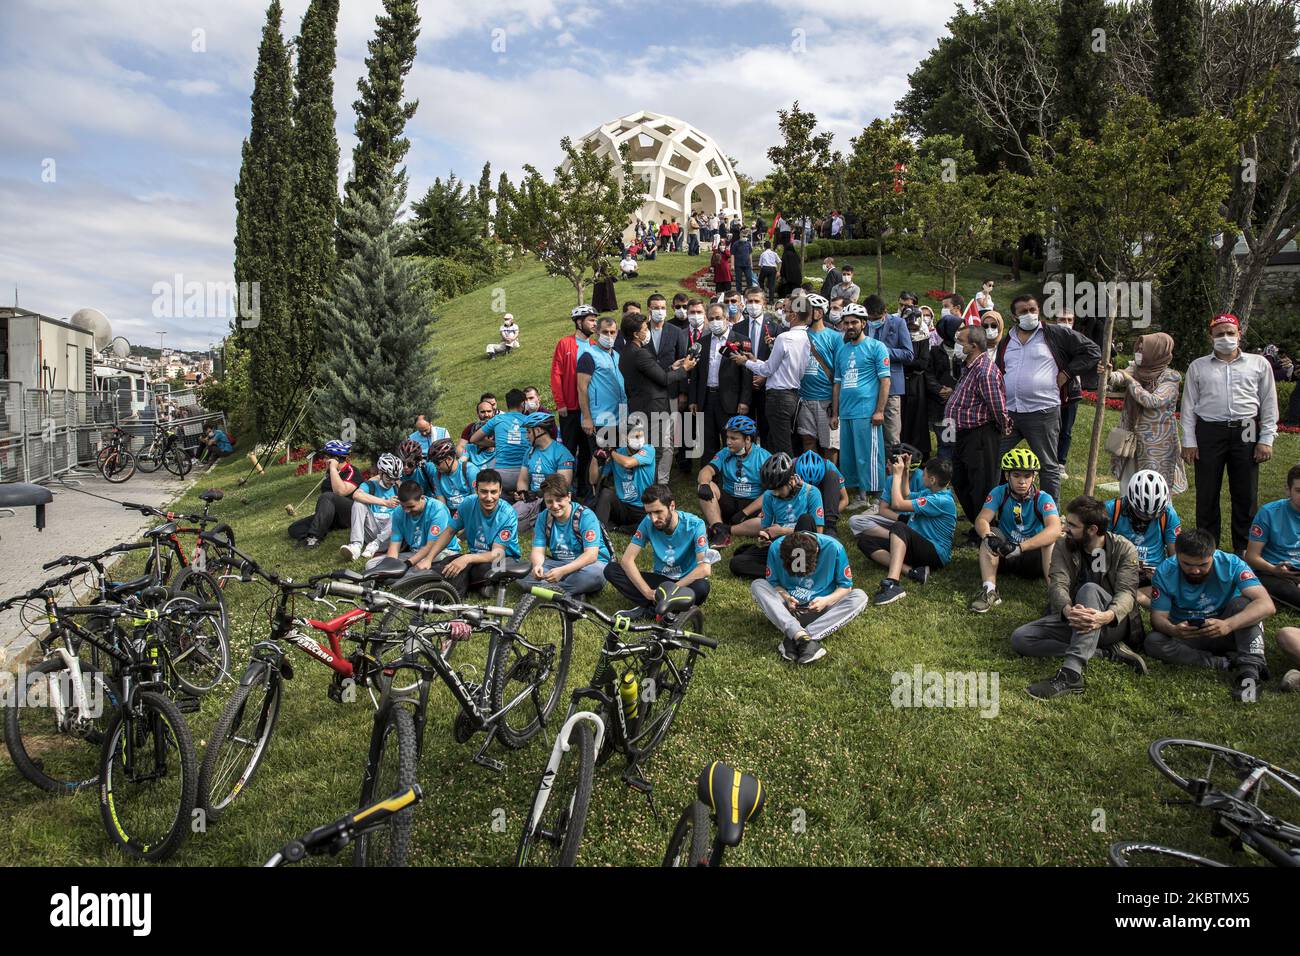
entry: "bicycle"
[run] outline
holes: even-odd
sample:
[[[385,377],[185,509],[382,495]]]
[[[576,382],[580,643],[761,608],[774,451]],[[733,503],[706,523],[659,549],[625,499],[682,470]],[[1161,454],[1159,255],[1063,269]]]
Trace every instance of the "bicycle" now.
[[[740,844],[745,824],[761,814],[767,795],[760,781],[754,776],[741,773],[724,764],[715,761],[702,771],[697,781],[697,798],[683,810],[669,842],[662,865],[666,867],[721,867],[725,849]],[[717,832],[710,837],[714,824]]]
[[[111,483],[122,483],[128,480],[134,475],[136,468],[136,459],[129,449],[130,435],[118,426],[113,425],[107,439],[96,454],[96,468],[104,479]]]
[[[1111,844],[1108,850],[1108,860],[1111,866],[1117,867],[1154,866],[1193,866],[1217,868],[1225,868],[1225,864],[1190,852],[1157,845],[1142,841],[1123,841]]]
[[[180,478],[184,478],[192,468],[193,462],[189,454],[180,444],[178,426],[170,424],[157,427],[148,446],[136,455],[137,466],[142,473],[150,474],[157,471],[160,466]]]
[[[573,690],[570,706],[543,771],[518,846],[515,864],[523,866],[536,859],[539,847],[548,850],[548,865],[574,866],[585,825],[593,784],[593,769],[619,751],[628,761],[621,779],[650,799],[653,787],[639,775],[640,765],[663,740],[688,690],[697,658],[718,642],[691,629],[702,626],[703,615],[689,590],[659,587],[653,621],[638,624],[624,614],[613,616],[572,597],[540,587],[530,588],[535,597],[559,607],[569,634],[574,620],[595,618],[606,630],[598,664],[589,686]],[[548,806],[559,793],[552,817],[546,817]],[[595,701],[596,710],[581,709],[584,700]],[[628,634],[646,636],[628,641]]]
[[[1232,848],[1255,853],[1276,866],[1300,867],[1300,827],[1287,821],[1283,815],[1300,820],[1300,776],[1260,758],[1222,746],[1189,739],[1161,738],[1150,745],[1148,755],[1156,769],[1171,782],[1190,796],[1190,800],[1170,801],[1211,810],[1214,815],[1212,835],[1229,837]]]
[[[355,839],[387,825],[391,828],[405,827],[409,832],[412,807],[424,797],[419,785],[413,784],[389,797],[347,815],[332,823],[324,825],[287,844],[265,863],[263,867],[278,867],[299,862],[308,856],[337,855]]]

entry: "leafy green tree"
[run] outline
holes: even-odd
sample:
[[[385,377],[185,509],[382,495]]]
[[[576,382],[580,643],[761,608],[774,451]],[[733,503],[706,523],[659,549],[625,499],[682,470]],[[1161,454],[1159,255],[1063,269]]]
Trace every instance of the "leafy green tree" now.
[[[1057,70],[1060,79],[1059,98],[1062,115],[1075,118],[1085,136],[1096,136],[1109,101],[1107,66],[1110,61],[1106,47],[1107,14],[1105,0],[1060,0],[1056,46]]]
[[[491,184],[491,173],[490,162],[485,162],[481,174],[477,191],[477,197],[483,235],[488,236],[492,235],[490,222],[491,210],[490,205],[493,195]]]
[[[495,196],[495,214],[492,221],[493,234],[503,243],[516,244],[513,237],[512,226],[509,219],[509,208],[514,195],[514,190],[504,170],[500,175]]]
[[[775,208],[785,220],[796,222],[806,217],[810,220],[827,206],[829,191],[832,133],[815,133],[817,118],[812,112],[801,110],[797,99],[790,110],[778,110],[778,124],[782,137],[781,145],[768,147],[767,156],[773,167],[769,176]],[[806,244],[801,244],[801,255],[806,261]]]
[[[904,210],[894,220],[899,229],[899,242],[902,247],[914,249],[926,263],[941,273],[947,289],[956,289],[958,272],[988,247],[992,227],[987,210],[988,185],[985,177],[976,171],[974,155],[957,136],[939,135],[924,139],[919,145],[917,158],[910,169],[904,188]]]
[[[869,235],[875,240],[876,260],[876,294],[883,294],[883,238],[903,207],[903,193],[895,185],[900,182],[899,174],[911,164],[915,155],[915,148],[907,135],[906,124],[902,117],[896,116],[889,119],[875,119],[856,137],[851,140],[851,152],[846,162],[845,180],[846,190],[846,206],[857,215],[859,234]]]
[[[326,324],[331,330],[331,345],[324,355],[323,372],[331,387],[320,391],[315,422],[322,433],[337,434],[351,420],[360,452],[370,456],[392,450],[405,435],[410,419],[417,410],[434,412],[439,393],[434,352],[430,342],[434,324],[429,285],[417,260],[399,254],[409,241],[409,223],[398,221],[406,190],[404,172],[386,181],[357,207],[357,220],[348,239],[358,252],[342,264],[332,297],[319,303]]]
[[[1036,182],[1032,177],[1015,172],[1003,166],[988,179],[989,190],[987,210],[991,220],[991,234],[994,249],[1000,247],[1002,242],[1009,242],[1013,245],[1012,280],[1019,283],[1023,240],[1026,235],[1045,232],[1045,221]]]
[[[480,263],[487,254],[485,237],[486,225],[482,217],[482,204],[466,193],[463,183],[452,172],[446,181],[436,177],[422,198],[411,206],[414,217],[413,240],[411,250],[415,254],[453,259],[470,263]]]
[[[598,267],[621,249],[623,233],[642,204],[642,181],[634,175],[626,149],[617,165],[611,156],[601,156],[585,145],[575,146],[567,136],[560,143],[566,158],[555,170],[553,181],[546,181],[531,164],[524,167],[526,175],[517,188],[497,198],[504,206],[512,238],[525,248],[535,252],[550,275],[564,278],[573,285],[578,305],[583,303],[585,287],[597,276]]]

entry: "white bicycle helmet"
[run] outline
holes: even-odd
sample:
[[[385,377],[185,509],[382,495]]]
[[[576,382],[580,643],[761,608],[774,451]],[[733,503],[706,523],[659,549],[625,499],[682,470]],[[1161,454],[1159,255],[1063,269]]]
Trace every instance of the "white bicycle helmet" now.
[[[841,315],[842,318],[850,316],[855,316],[861,318],[865,322],[867,318],[867,312],[864,306],[857,303],[849,303],[844,306]]]
[[[395,482],[401,479],[404,470],[402,462],[395,454],[385,453],[380,455],[376,463],[376,472],[390,482]]]
[[[1161,474],[1153,470],[1148,469],[1136,472],[1129,480],[1125,494],[1126,499],[1133,514],[1140,519],[1153,520],[1163,512],[1170,499],[1170,494],[1167,482]]]

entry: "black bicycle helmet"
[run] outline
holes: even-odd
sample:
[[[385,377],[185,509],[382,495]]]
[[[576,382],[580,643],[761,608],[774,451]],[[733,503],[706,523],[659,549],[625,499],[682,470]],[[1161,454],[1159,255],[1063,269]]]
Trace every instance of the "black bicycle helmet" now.
[[[762,487],[766,490],[774,490],[782,487],[789,482],[795,473],[795,464],[789,453],[779,452],[768,457],[760,467],[760,480]]]

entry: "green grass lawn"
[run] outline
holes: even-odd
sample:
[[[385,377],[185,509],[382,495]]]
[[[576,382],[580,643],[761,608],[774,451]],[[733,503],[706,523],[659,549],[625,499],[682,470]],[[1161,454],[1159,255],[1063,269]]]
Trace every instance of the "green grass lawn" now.
[[[706,611],[706,629],[722,646],[702,663],[672,733],[644,770],[655,786],[656,820],[643,796],[620,784],[620,758],[599,770],[581,863],[657,865],[679,809],[692,797],[695,777],[708,760],[721,759],[761,776],[770,791],[766,810],[730,861],[748,865],[1101,864],[1110,841],[1142,837],[1227,858],[1228,851],[1208,836],[1208,819],[1159,801],[1173,793],[1147,761],[1146,746],[1158,736],[1196,736],[1255,752],[1293,768],[1300,763],[1300,697],[1266,693],[1255,707],[1234,704],[1221,678],[1155,663],[1145,680],[1105,661],[1088,668],[1086,695],[1045,703],[1031,700],[1023,688],[1053,670],[1052,660],[1020,660],[1009,651],[1009,632],[1040,613],[1045,591],[1040,584],[1008,580],[1003,605],[980,617],[964,609],[978,578],[974,552],[960,549],[952,565],[898,604],[870,610],[828,641],[829,656],[813,667],[793,668],[775,654],[778,639],[743,586],[720,567]],[[354,808],[372,719],[367,697],[343,706],[327,700],[328,671],[299,655],[271,753],[251,788],[221,822],[194,836],[174,861],[181,865],[247,865],[261,862],[290,837]],[[547,382],[553,342],[571,328],[572,292],[530,266],[447,305],[435,332],[445,392],[438,419],[457,430],[468,420],[479,392]],[[522,752],[495,751],[507,766],[500,775],[471,763],[472,747],[451,740],[451,695],[435,687],[419,779],[428,797],[417,813],[413,862],[430,865],[501,864],[511,861],[525,811],[548,753],[539,739]],[[0,861],[9,864],[118,864],[100,827],[96,794],[50,799],[5,765],[0,771]],[[227,490],[218,511],[235,525],[242,547],[267,565],[303,577],[338,563],[331,548],[312,553],[289,548],[283,505],[299,500],[309,481],[279,466],[241,491],[234,486],[247,464],[235,459],[199,481],[184,503],[208,485]],[[976,709],[894,708],[891,674],[925,670],[996,672],[1000,691],[998,716],[985,719]],[[672,254],[643,265],[642,278],[618,285],[620,300],[676,291],[680,279],[706,261]],[[237,672],[266,628],[259,588],[235,584],[232,588]],[[482,347],[497,337],[493,296],[523,327],[519,354],[487,363]],[[1279,498],[1286,468],[1300,457],[1300,437],[1287,434],[1261,474],[1262,499]],[[886,300],[907,286],[923,292],[938,281],[890,259]],[[590,676],[597,634],[579,631],[570,687]],[[1068,473],[1082,476],[1092,412],[1080,411]],[[229,691],[220,690],[191,719],[200,748]],[[1271,638],[1279,625],[1300,623],[1293,613],[1269,621],[1269,663],[1276,677],[1285,666]],[[881,575],[852,548],[855,579],[871,592]],[[963,275],[962,289],[974,289],[985,268],[979,264]],[[1065,481],[1063,498],[1082,491],[1078,477]],[[1180,514],[1193,513],[1193,495],[1178,497]],[[875,274],[866,258],[855,262],[864,279]],[[689,484],[678,488],[687,509]],[[614,608],[608,590],[598,603]]]

